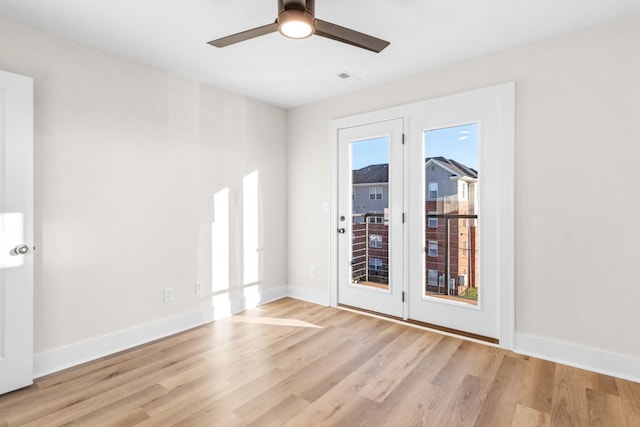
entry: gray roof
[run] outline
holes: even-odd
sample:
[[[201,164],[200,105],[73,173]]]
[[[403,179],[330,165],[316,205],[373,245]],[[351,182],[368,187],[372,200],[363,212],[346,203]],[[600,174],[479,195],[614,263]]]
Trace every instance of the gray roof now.
[[[388,182],[388,164],[377,164],[375,165],[369,165],[357,170],[353,170],[353,184],[378,183],[383,183]],[[425,163],[432,159],[444,165],[459,175],[478,179],[478,172],[474,169],[452,159],[448,159],[440,156],[441,157],[429,157],[425,159]]]
[[[463,164],[457,161],[452,159],[448,159],[444,157],[439,156],[437,157],[429,157],[425,159],[425,164],[430,160],[434,160],[445,165],[445,166],[454,171],[457,175],[473,178],[478,178],[478,172],[474,169]]]
[[[353,170],[353,184],[370,183],[379,183],[388,182],[388,164],[377,164],[375,165],[369,165],[357,170]]]

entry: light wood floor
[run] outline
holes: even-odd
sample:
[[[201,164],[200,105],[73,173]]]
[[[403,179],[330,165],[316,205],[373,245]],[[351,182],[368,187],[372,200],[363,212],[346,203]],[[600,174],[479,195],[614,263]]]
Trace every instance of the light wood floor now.
[[[47,426],[72,425],[164,426],[168,425],[201,426],[435,426],[473,425],[480,426],[640,426],[640,384],[634,383],[520,355],[494,348],[343,310],[324,307],[291,299],[284,299],[157,342],[42,378],[34,386],[0,397],[0,426],[29,425]]]

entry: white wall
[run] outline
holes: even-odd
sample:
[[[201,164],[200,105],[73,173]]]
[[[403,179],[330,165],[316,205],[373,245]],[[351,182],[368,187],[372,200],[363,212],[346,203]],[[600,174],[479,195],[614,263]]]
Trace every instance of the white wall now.
[[[35,252],[35,350],[39,355],[188,313],[211,311],[210,298],[195,296],[194,286],[198,280],[211,287],[211,229],[214,193],[227,186],[230,190],[230,267],[231,297],[237,305],[242,303],[242,178],[257,169],[261,180],[261,290],[266,294],[286,293],[286,115],[285,111],[28,28],[8,20],[0,19],[0,69],[33,77],[35,86]],[[161,301],[164,287],[175,287],[175,302],[166,305]],[[144,330],[135,339],[146,339]]]
[[[566,351],[582,347],[586,351],[609,352],[637,364],[640,354],[637,307],[640,296],[638,263],[640,252],[637,214],[640,209],[640,191],[637,168],[640,151],[637,134],[640,115],[640,57],[637,53],[640,36],[640,16],[458,64],[369,90],[295,109],[289,112],[289,191],[288,278],[292,292],[328,302],[331,279],[329,275],[330,240],[329,215],[322,213],[322,203],[330,201],[330,168],[329,123],[331,119],[441,96],[510,81],[516,82],[516,263],[516,332],[523,347],[534,338],[561,343]],[[309,265],[317,266],[317,277],[308,277]]]

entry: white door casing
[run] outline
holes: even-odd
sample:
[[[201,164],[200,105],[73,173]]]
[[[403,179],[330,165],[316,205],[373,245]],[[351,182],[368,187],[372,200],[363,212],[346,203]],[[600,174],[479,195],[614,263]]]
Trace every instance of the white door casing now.
[[[499,85],[359,115],[331,120],[332,149],[331,156],[332,200],[338,200],[340,192],[339,165],[339,130],[398,118],[404,125],[406,144],[403,176],[404,184],[404,208],[407,219],[403,232],[404,291],[408,293],[403,308],[404,318],[433,324],[498,339],[502,348],[513,349],[515,316],[514,309],[514,157],[515,135],[515,83],[507,83]],[[486,285],[480,292],[480,300],[476,309],[424,296],[424,221],[424,170],[423,131],[477,122],[481,130],[479,150],[481,236],[480,242],[481,282]],[[345,201],[341,200],[331,205],[331,277],[335,280],[331,287],[330,303],[334,306],[339,305],[340,284],[340,271],[344,271],[338,248],[341,238],[335,231],[340,226],[339,217]],[[363,304],[349,304],[364,308]]]
[[[0,71],[0,394],[30,385],[33,379],[33,259],[32,255],[33,231],[33,83],[31,78]]]

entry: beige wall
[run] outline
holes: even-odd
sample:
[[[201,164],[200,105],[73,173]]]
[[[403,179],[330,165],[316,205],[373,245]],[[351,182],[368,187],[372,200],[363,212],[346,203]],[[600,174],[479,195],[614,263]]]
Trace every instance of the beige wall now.
[[[640,16],[458,64],[369,90],[291,110],[289,114],[289,189],[288,280],[294,293],[329,302],[329,274],[330,242],[329,215],[322,212],[322,202],[330,202],[330,164],[329,123],[331,119],[437,97],[510,81],[516,81],[516,157],[515,162],[516,214],[516,333],[640,358],[640,342],[637,338],[637,306],[640,296],[637,265],[640,253],[637,213],[640,209],[637,165],[640,154],[638,139],[638,120],[640,116],[640,57],[637,53],[640,36]],[[309,265],[317,266],[317,277],[308,277]]]
[[[228,186],[231,194],[231,278],[233,298],[242,293],[242,177],[258,168],[261,177],[262,289],[268,292],[288,282],[289,292],[329,303],[329,217],[322,204],[330,202],[329,122],[333,118],[375,110],[509,81],[517,82],[516,189],[516,332],[640,358],[640,341],[634,339],[640,293],[635,266],[640,256],[636,219],[640,206],[636,166],[640,150],[637,140],[640,58],[636,53],[640,32],[640,18],[629,19],[440,69],[366,91],[291,110],[287,112],[52,36],[0,18],[0,69],[34,77],[35,89],[35,212],[36,218],[35,349],[40,353],[208,306],[208,298],[198,298],[192,293],[195,280],[211,283],[210,225],[213,220],[213,193]],[[164,305],[161,300],[163,287],[176,287],[176,302]],[[308,275],[311,264],[318,268],[315,278]]]
[[[262,237],[262,291],[286,285],[286,112],[275,108],[13,23],[0,18],[0,69],[33,77],[35,89],[35,228],[37,248],[35,274],[35,352],[40,353],[206,307],[211,299],[194,295],[195,281],[211,284],[211,228],[214,193],[225,187],[230,187],[231,299],[242,298],[242,177],[257,169],[260,173]],[[175,303],[162,304],[162,290],[166,287],[175,287]]]

